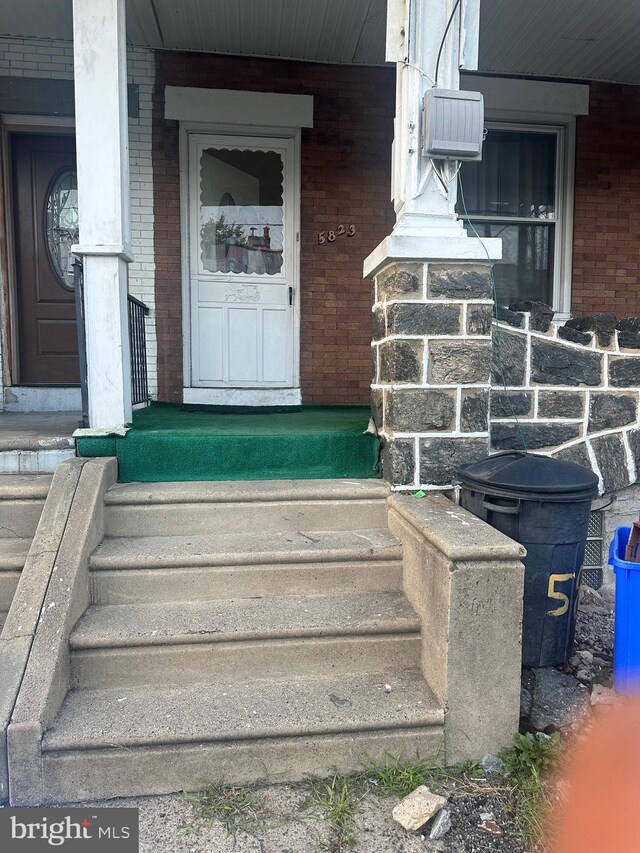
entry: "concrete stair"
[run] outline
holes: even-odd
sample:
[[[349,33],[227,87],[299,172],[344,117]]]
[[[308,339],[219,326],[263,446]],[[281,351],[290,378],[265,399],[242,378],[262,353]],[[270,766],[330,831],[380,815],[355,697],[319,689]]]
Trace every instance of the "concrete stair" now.
[[[0,632],[10,606],[35,533],[38,525],[44,504],[52,479],[50,475],[24,474],[0,474]]]
[[[402,548],[387,528],[387,487],[376,481],[280,481],[258,483],[185,483],[116,485],[105,496],[105,537],[90,559],[91,603],[69,637],[71,690],[41,743],[44,787],[52,801],[159,793],[199,787],[205,779],[250,782],[270,772],[291,778],[353,768],[385,751],[436,754],[441,745],[444,714],[421,676],[421,622],[402,591]]]

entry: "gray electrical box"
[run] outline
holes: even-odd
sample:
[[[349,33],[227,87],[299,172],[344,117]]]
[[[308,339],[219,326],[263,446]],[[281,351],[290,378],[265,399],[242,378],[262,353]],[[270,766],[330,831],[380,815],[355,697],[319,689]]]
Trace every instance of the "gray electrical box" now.
[[[482,93],[431,88],[425,93],[423,104],[423,124],[422,147],[424,155],[435,159],[480,160],[482,156],[482,147],[484,132],[484,107]]]

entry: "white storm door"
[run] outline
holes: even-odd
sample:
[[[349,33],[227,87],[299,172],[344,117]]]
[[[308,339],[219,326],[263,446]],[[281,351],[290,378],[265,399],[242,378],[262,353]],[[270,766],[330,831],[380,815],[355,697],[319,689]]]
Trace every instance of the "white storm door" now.
[[[295,383],[295,345],[297,334],[294,305],[296,294],[296,258],[295,151],[293,139],[189,135],[190,232],[191,386],[213,388],[292,388]]]

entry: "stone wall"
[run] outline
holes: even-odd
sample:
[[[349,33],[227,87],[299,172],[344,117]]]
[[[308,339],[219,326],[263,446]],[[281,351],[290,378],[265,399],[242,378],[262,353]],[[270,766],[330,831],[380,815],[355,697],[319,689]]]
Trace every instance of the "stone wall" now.
[[[640,318],[617,319],[610,313],[574,318],[561,327],[553,323],[553,309],[539,303],[519,303],[498,310],[498,321],[494,320],[488,266],[475,263],[440,263],[402,262],[387,266],[376,275],[373,314],[372,408],[374,420],[383,444],[382,457],[384,475],[398,489],[450,489],[459,465],[502,450],[525,449],[586,465],[598,475],[601,493],[616,494],[637,482],[640,474]]]
[[[451,262],[443,263],[404,262],[389,265],[376,274],[373,313],[373,381],[372,386],[373,414],[383,445],[382,459],[385,476],[398,488],[412,489],[424,485],[435,488],[450,488],[458,463],[483,457],[489,452],[488,429],[492,314],[491,285],[487,264]]]
[[[561,327],[552,322],[553,310],[539,303],[515,303],[509,309],[499,308],[493,335],[493,359],[490,433],[492,450],[521,449],[545,453],[590,467],[599,476],[601,492],[616,492],[636,482],[640,468],[640,318],[632,318],[618,322],[613,314],[600,314],[574,318]]]

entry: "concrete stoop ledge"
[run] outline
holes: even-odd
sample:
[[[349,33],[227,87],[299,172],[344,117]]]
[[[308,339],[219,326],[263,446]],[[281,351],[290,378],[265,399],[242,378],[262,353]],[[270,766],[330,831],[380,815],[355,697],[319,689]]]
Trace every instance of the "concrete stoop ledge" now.
[[[384,483],[365,481],[286,481],[251,483],[188,483],[115,485],[115,460],[87,461],[80,478],[8,734],[11,803],[21,805],[168,792],[199,787],[205,780],[247,783],[269,776],[292,780],[315,774],[352,770],[383,753],[432,756],[439,762],[479,756],[507,743],[518,726],[522,548],[441,497],[417,500],[390,495]]]
[[[40,616],[43,603],[84,461],[73,459],[60,464],[54,475],[0,475],[0,616],[6,613],[0,639],[0,802],[6,801],[8,794],[8,773],[6,732],[14,707]]]

